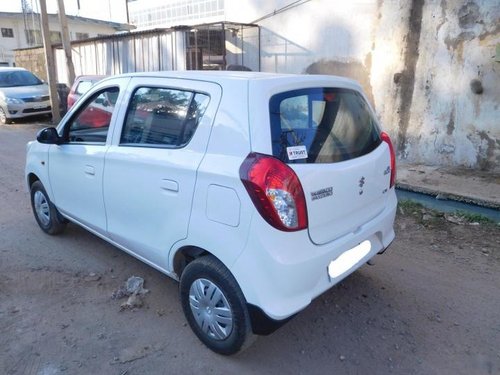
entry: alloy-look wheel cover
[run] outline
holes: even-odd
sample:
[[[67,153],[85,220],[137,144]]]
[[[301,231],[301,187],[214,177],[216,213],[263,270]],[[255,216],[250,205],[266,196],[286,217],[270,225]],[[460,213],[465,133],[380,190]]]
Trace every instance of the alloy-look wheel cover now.
[[[44,194],[40,191],[36,191],[34,195],[34,201],[35,211],[39,220],[44,226],[48,226],[50,222],[50,209],[48,201]]]
[[[213,283],[209,280],[201,278],[195,280],[192,284],[189,291],[189,297],[190,307],[196,322],[201,330],[212,339],[219,340],[224,340],[231,334],[233,327],[233,314],[230,306],[226,298],[220,289]]]

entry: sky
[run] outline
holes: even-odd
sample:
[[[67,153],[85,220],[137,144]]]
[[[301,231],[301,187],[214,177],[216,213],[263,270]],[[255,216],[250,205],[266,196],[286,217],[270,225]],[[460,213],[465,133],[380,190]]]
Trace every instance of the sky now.
[[[126,11],[125,0],[64,0],[66,14],[71,15],[77,15],[83,17],[105,20],[117,22],[126,23]],[[0,0],[0,11],[11,12],[22,12],[21,0]],[[58,9],[57,4],[57,0],[46,0],[48,12],[51,13],[57,13]],[[36,12],[40,10],[38,0],[26,0]],[[80,5],[80,9],[78,9],[78,2]]]

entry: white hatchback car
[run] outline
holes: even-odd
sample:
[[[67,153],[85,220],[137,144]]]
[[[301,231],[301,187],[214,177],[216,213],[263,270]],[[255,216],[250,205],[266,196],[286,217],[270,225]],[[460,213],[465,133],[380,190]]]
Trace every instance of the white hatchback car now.
[[[381,129],[357,82],[338,77],[313,75],[282,75],[247,72],[190,72],[129,73],[99,81],[66,115],[57,128],[44,128],[27,148],[26,180],[30,190],[34,215],[42,230],[50,234],[60,233],[70,220],[180,282],[180,299],[188,322],[199,339],[215,352],[232,355],[242,349],[255,334],[269,334],[310,303],[313,299],[333,286],[389,246],[395,236],[393,228],[397,202],[395,192],[395,154],[389,137]]]

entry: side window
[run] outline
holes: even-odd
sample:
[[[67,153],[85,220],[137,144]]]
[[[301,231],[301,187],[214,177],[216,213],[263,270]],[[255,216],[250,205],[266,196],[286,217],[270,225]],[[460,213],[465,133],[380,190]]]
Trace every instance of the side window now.
[[[67,139],[70,143],[105,143],[107,136],[111,119],[115,106],[119,91],[118,87],[111,87],[103,90],[93,95],[79,110],[66,127],[65,131]]]
[[[140,87],[134,93],[128,108],[124,128],[122,132],[120,145],[140,145],[152,147],[168,147],[179,148],[185,146],[191,139],[209,103],[209,96],[204,94],[166,88]]]

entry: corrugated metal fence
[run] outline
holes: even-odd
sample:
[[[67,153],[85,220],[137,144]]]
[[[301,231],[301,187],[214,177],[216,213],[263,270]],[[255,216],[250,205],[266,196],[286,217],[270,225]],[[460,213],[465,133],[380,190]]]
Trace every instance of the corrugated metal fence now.
[[[245,65],[252,70],[256,71],[260,70],[259,45],[259,28],[255,25],[219,23],[169,29],[158,29],[134,33],[127,33],[90,39],[76,42],[72,42],[72,53],[76,76],[81,75],[112,75],[131,72],[166,70],[215,69],[219,70],[224,69],[229,65]],[[67,80],[67,70],[64,52],[61,48],[56,48],[55,52],[57,73],[59,82],[71,85]]]
[[[185,37],[183,31],[155,30],[155,32],[126,34],[89,40],[72,44],[74,66],[76,75],[112,75],[130,72],[165,70],[186,70],[185,52]],[[67,83],[67,70],[64,52],[61,48],[55,51],[58,77],[58,81]]]

